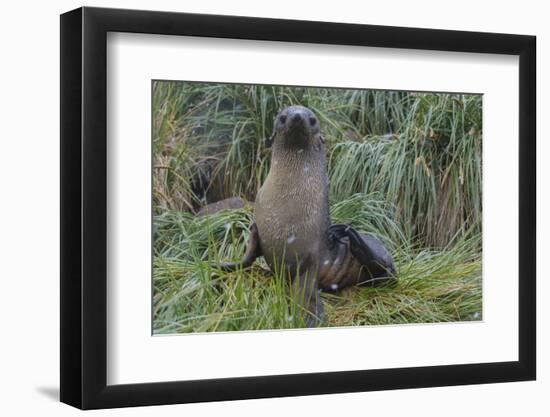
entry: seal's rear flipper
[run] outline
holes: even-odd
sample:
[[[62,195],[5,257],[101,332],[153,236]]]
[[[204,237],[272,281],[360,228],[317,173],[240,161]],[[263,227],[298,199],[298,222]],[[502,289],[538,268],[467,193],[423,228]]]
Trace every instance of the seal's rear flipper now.
[[[318,288],[316,273],[310,270],[300,271],[296,270],[291,273],[292,279],[291,296],[296,299],[297,303],[301,308],[300,313],[302,316],[306,327],[311,328],[326,325],[327,319],[320,296]]]
[[[354,228],[349,225],[341,224],[331,225],[328,232],[330,241],[335,242],[336,240],[341,242],[345,238],[349,239],[349,247],[352,254],[367,270],[369,278],[360,281],[359,283],[370,283],[375,284],[395,277],[395,265],[393,259],[386,248],[381,241],[372,235],[357,232]]]
[[[257,257],[261,256],[261,252],[260,241],[257,227],[255,221],[250,227],[249,231],[250,231],[249,239],[247,249],[244,255],[242,260],[239,262],[225,262],[218,265],[212,265],[213,268],[217,268],[227,272],[235,270],[241,268],[246,268],[252,265]]]

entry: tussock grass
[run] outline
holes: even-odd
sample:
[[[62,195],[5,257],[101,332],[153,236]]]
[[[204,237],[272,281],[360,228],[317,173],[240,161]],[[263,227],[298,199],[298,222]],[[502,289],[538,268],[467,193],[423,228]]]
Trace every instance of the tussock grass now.
[[[300,104],[312,108],[319,117],[326,141],[329,171],[331,215],[334,223],[351,223],[359,230],[377,235],[388,246],[397,262],[398,282],[394,287],[352,288],[337,294],[322,294],[330,326],[476,320],[481,318],[481,139],[482,135],[481,96],[316,88],[298,88],[169,82],[154,82],[153,87],[153,124],[154,294],[153,298],[154,332],[162,333],[294,328],[303,326],[280,271],[271,272],[261,260],[251,270],[223,273],[208,266],[215,260],[238,259],[244,251],[252,214],[248,209],[226,211],[199,218],[192,215],[202,204],[237,195],[253,201],[269,169],[269,152],[263,139],[270,137],[274,115],[285,105]]]
[[[210,266],[216,259],[239,259],[245,251],[252,212],[246,209],[222,211],[203,218],[180,212],[167,212],[156,219],[154,266],[154,333],[165,333],[299,328],[304,326],[299,310],[289,295],[289,286],[282,271],[271,272],[261,259],[250,269],[227,273],[223,273]],[[376,221],[377,212],[368,208],[376,208],[383,213],[379,200],[369,200],[368,196],[356,195],[332,206],[333,217],[342,219],[355,208],[374,214],[369,232],[383,237],[393,234],[396,238],[393,248],[399,278],[396,284],[377,287],[349,288],[337,294],[325,293],[322,297],[328,319],[328,326],[446,322],[481,319],[481,263],[479,235],[466,234],[446,247],[438,250],[408,245],[398,237],[403,235],[394,223],[381,217]]]

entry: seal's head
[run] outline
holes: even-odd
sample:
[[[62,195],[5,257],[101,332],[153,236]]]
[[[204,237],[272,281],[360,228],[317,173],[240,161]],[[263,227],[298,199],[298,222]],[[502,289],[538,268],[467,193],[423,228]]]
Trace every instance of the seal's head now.
[[[269,147],[274,141],[285,147],[290,147],[305,148],[311,146],[318,147],[319,142],[325,142],[320,132],[319,122],[316,116],[309,108],[297,105],[287,107],[281,110],[278,114],[274,122],[273,134],[268,140]]]

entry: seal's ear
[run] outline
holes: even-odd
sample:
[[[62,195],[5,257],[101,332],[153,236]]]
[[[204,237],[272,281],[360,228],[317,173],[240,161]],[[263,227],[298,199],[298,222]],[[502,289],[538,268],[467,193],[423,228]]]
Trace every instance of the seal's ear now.
[[[316,151],[320,151],[322,147],[325,143],[325,139],[323,135],[319,133],[317,136],[318,140],[315,144],[314,147],[316,150]]]
[[[276,135],[275,136],[275,132],[274,131],[270,137],[265,139],[265,144],[267,148],[270,148],[272,145]]]
[[[277,122],[279,117],[284,109],[278,111],[275,116],[273,124],[273,128],[272,133],[270,137],[265,139],[265,144],[268,149],[272,146],[277,134]]]

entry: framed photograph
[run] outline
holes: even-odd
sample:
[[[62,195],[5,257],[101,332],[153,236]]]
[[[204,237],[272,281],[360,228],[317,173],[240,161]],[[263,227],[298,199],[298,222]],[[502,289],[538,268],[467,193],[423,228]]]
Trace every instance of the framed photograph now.
[[[534,380],[536,375],[535,37],[530,36],[227,16],[93,8],[82,8],[61,15],[61,401],[85,409]]]

